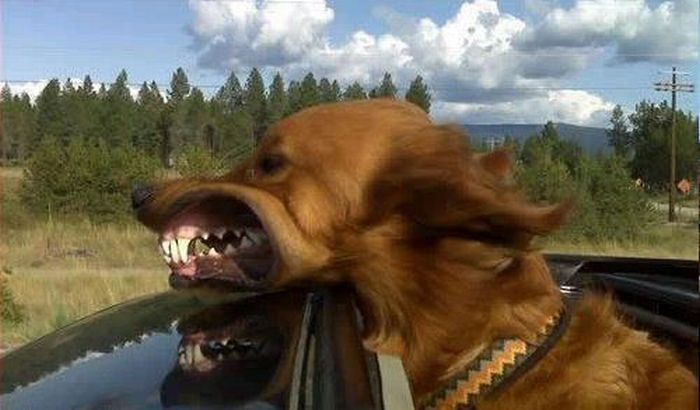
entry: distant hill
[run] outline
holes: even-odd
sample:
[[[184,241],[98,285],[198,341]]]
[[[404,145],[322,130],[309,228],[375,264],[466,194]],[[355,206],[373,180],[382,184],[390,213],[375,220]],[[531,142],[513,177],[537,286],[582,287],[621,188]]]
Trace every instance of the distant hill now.
[[[464,124],[467,133],[470,137],[473,144],[478,144],[491,137],[504,137],[509,136],[517,140],[522,144],[527,138],[534,134],[538,134],[543,130],[544,124]],[[572,140],[576,142],[586,151],[593,154],[601,152],[607,153],[612,150],[607,144],[606,130],[603,128],[580,126],[564,123],[556,123],[557,130],[562,138]]]

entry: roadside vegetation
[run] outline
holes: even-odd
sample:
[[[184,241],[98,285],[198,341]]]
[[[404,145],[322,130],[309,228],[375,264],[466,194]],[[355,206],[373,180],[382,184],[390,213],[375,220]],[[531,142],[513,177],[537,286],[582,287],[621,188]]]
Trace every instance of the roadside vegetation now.
[[[6,85],[0,96],[0,158],[5,166],[0,167],[0,313],[1,323],[0,350],[16,346],[98,310],[130,298],[168,289],[167,270],[157,253],[155,236],[133,220],[128,197],[134,183],[162,180],[173,176],[219,175],[248,155],[267,125],[302,108],[326,102],[379,97],[401,98],[388,73],[368,92],[355,82],[342,90],[338,82],[323,78],[318,83],[312,73],[286,85],[279,73],[267,89],[258,71],[253,69],[242,87],[234,73],[211,99],[189,84],[185,71],[178,69],[173,75],[169,90],[163,94],[154,83],[144,83],[136,100],[131,98],[125,71],[108,87],[95,87],[87,76],[77,88],[70,82],[51,81],[34,103],[25,95],[15,96]],[[577,207],[567,226],[556,235],[537,242],[547,252],[698,259],[697,198],[694,193],[679,202],[683,208],[676,223],[666,223],[668,155],[665,140],[670,120],[670,107],[643,102],[627,117],[618,108],[613,112],[609,133],[612,154],[590,154],[561,134],[552,122],[522,144],[506,139],[516,161],[514,175],[534,202],[551,203],[573,198]],[[678,113],[678,177],[694,181],[697,119],[692,113]],[[430,112],[430,96],[427,85],[417,76],[403,97]]]

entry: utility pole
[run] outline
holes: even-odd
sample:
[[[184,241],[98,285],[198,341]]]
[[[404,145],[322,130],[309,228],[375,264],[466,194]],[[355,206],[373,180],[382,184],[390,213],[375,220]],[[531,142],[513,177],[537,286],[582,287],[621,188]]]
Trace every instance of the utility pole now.
[[[686,76],[690,73],[676,71],[678,70],[674,65],[671,72],[663,72],[666,74],[671,74],[671,81],[653,83],[656,91],[670,91],[672,98],[672,113],[670,151],[669,203],[668,216],[669,222],[676,222],[675,207],[675,193],[676,189],[675,185],[676,173],[676,92],[694,92],[694,84],[690,83],[680,83],[676,80],[678,76]]]

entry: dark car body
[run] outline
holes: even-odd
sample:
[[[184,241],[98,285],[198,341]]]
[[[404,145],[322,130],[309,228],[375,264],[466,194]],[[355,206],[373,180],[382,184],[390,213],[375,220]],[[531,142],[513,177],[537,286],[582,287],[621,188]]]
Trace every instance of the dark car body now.
[[[0,409],[134,408],[237,408],[243,409],[306,408],[406,408],[412,406],[408,382],[398,359],[374,354],[363,349],[360,336],[362,324],[350,290],[338,288],[261,293],[213,293],[209,291],[168,292],[131,301],[105,310],[55,332],[7,354],[1,360]],[[621,311],[637,326],[651,332],[653,336],[680,352],[685,364],[697,374],[698,340],[698,270],[695,261],[608,258],[550,255],[548,261],[566,296],[574,300],[584,288],[601,288],[615,293]]]

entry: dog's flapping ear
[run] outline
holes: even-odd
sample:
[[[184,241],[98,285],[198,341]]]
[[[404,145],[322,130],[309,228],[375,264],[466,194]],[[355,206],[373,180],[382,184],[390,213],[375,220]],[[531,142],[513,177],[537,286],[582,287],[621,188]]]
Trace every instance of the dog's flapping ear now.
[[[509,148],[500,148],[500,149],[484,154],[478,155],[477,159],[481,164],[485,171],[489,172],[497,177],[505,180],[507,178],[512,177],[512,153]]]
[[[519,248],[527,248],[533,236],[549,234],[562,225],[572,207],[572,202],[551,206],[542,206],[530,203],[514,184],[511,172],[511,153],[507,150],[500,150],[485,154],[477,154],[470,150],[466,136],[454,127],[441,127],[431,126],[397,139],[390,160],[378,175],[369,196],[375,201],[375,209],[382,209],[384,217],[389,213],[399,213],[432,233],[457,236],[466,236]]]

